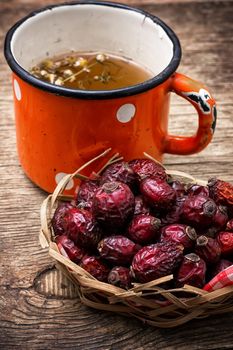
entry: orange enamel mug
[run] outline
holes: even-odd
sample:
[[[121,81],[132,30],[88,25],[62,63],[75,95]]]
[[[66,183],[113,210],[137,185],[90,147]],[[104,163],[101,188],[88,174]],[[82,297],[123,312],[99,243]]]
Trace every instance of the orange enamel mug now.
[[[181,58],[181,50],[179,40],[173,31],[160,19],[144,11],[116,3],[92,1],[81,1],[46,7],[30,14],[18,22],[8,31],[5,41],[5,57],[13,72],[13,85],[16,123],[17,144],[20,161],[25,172],[30,179],[41,188],[49,192],[53,191],[59,180],[67,173],[71,173],[84,163],[111,146],[113,152],[119,152],[127,160],[143,156],[144,151],[161,161],[164,153],[186,155],[201,151],[211,141],[216,123],[216,108],[214,99],[202,84],[176,72]],[[30,68],[46,57],[68,52],[70,50],[85,52],[90,51],[111,53],[132,59],[153,73],[153,77],[143,83],[115,90],[101,91],[76,90],[54,85],[35,78],[29,72]],[[197,111],[199,120],[198,129],[192,137],[168,135],[168,126],[169,98],[172,91],[190,102]],[[68,189],[71,193],[75,189],[72,182]]]

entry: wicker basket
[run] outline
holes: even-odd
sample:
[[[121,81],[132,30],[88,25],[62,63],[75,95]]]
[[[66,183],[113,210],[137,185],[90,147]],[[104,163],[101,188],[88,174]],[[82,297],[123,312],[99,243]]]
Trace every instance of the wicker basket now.
[[[80,174],[81,171],[97,160],[106,156],[110,150],[107,150],[83,166],[74,173],[66,176],[59,183],[54,192],[45,199],[41,207],[41,221],[40,242],[42,247],[48,249],[49,255],[53,257],[57,262],[57,266],[77,287],[81,302],[86,305],[96,309],[113,312],[131,317],[135,317],[150,325],[165,328],[171,328],[185,323],[192,319],[205,317],[233,311],[233,285],[229,286],[210,292],[187,285],[182,288],[172,289],[167,290],[161,287],[166,283],[173,279],[172,275],[163,277],[144,284],[135,283],[133,287],[129,290],[125,290],[120,288],[97,280],[82,268],[61,254],[54,240],[54,235],[51,225],[51,219],[55,209],[59,200],[64,200],[71,201],[72,197],[63,194],[67,184],[74,178],[81,180],[86,177]],[[169,175],[185,177],[190,182],[205,184],[204,181],[194,179],[192,176],[176,171],[166,171]],[[105,164],[110,164],[120,159],[118,153]],[[148,154],[144,155],[151,158]]]

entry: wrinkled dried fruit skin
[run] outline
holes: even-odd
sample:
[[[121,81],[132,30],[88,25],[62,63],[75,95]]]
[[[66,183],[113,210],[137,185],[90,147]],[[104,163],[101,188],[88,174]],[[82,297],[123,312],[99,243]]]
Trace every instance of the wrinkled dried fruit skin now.
[[[228,221],[226,225],[226,230],[228,231],[232,231],[233,233],[233,219],[232,219]]]
[[[179,288],[186,284],[197,287],[198,288],[202,288],[205,284],[206,268],[206,264],[204,260],[202,259],[197,255],[193,253],[187,255],[185,255],[180,267],[176,275],[176,284]]]
[[[199,185],[197,184],[193,184],[195,185],[191,185],[187,190],[188,195],[200,195],[205,197],[209,197],[209,188],[206,186]]]
[[[94,195],[98,188],[99,187],[98,182],[97,180],[88,180],[86,181],[82,181],[79,188],[76,199],[76,203],[79,208],[86,209],[91,209],[92,205],[92,202]]]
[[[219,260],[217,264],[212,267],[210,277],[212,278],[216,276],[216,275],[224,270],[229,267],[233,265],[233,262],[232,262],[228,260],[223,259]]]
[[[131,190],[135,190],[137,186],[139,181],[139,177],[128,164],[129,163],[122,161],[120,161],[110,165],[105,169],[101,175],[100,184],[101,185],[105,183],[106,182],[116,181],[125,183],[129,186]]]
[[[173,224],[163,227],[161,230],[161,234],[160,241],[163,242],[174,242],[178,244],[182,244],[183,245],[185,249],[190,249],[194,246],[197,236],[195,229],[183,224]]]
[[[98,246],[98,250],[100,254],[101,257],[115,264],[120,265],[127,265],[131,263],[133,257],[136,253],[141,247],[140,245],[136,244],[126,237],[124,236],[118,235],[114,235],[116,236],[110,236],[103,239],[99,242]]]
[[[78,264],[79,264],[81,260],[85,255],[86,253],[84,249],[75,245],[73,241],[69,239],[66,235],[60,235],[62,236],[57,236],[55,240],[59,249],[59,250],[61,253],[62,254],[66,256],[66,255],[67,254],[70,260]],[[63,253],[62,247],[65,251],[66,254]]]
[[[125,184],[118,182],[108,182],[103,185],[97,190],[93,199],[93,213],[98,222],[99,222],[106,227],[113,228],[120,228],[124,226],[131,218],[133,214],[135,205],[134,196],[129,187]]]
[[[195,227],[199,228],[208,227],[212,222],[215,214],[217,210],[217,207],[214,201],[208,197],[206,197],[199,195],[192,195],[187,197],[183,205],[182,219],[188,224]]]
[[[65,202],[62,203],[60,203],[56,209],[52,219],[51,221],[52,225],[55,235],[61,235],[65,233],[64,221],[64,217],[68,210],[74,207],[69,203]]]
[[[129,165],[133,170],[140,178],[150,177],[152,176],[162,180],[166,180],[167,179],[167,175],[163,167],[159,164],[149,159],[134,159],[129,162]]]
[[[100,281],[105,282],[107,282],[108,275],[110,270],[106,264],[102,261],[100,257],[92,256],[86,256],[81,260],[80,267],[81,267],[91,274],[94,277]]]
[[[130,269],[126,267],[120,266],[115,266],[117,267],[113,267],[109,273],[108,278],[108,283],[109,283],[116,286],[121,288],[128,289],[132,287],[131,281],[132,279]]]
[[[174,180],[176,181],[173,181],[170,183],[171,187],[175,190],[177,197],[181,197],[185,195],[186,193],[185,185],[179,181],[178,180]]]
[[[231,207],[233,204],[233,185],[227,182],[220,180],[216,178],[212,178],[208,180],[208,185],[210,193],[210,197],[218,204],[222,204]]]
[[[177,198],[172,206],[165,215],[162,216],[161,219],[162,224],[173,224],[178,223],[181,219],[182,214],[183,210],[183,205],[186,198],[184,195],[183,197],[179,197]]]
[[[142,195],[149,204],[153,207],[157,209],[163,210],[163,209],[167,210],[171,207],[174,202],[176,198],[176,193],[174,189],[166,182],[163,180],[157,179],[153,177],[149,177],[151,178],[146,178],[142,180],[140,186],[140,190]]]
[[[144,283],[148,282],[153,280],[173,273],[174,271],[181,262],[183,257],[183,246],[172,243],[165,242],[163,243],[159,243],[143,247],[142,249],[137,252],[133,259],[131,267],[132,272],[135,277],[139,282]]]
[[[66,233],[70,239],[74,241],[74,243],[80,246],[89,249],[95,249],[102,236],[102,233],[97,222],[95,220],[91,212],[83,209],[73,208],[66,213],[66,215],[64,218],[65,221]]]
[[[228,219],[228,216],[227,207],[222,205],[218,205],[217,208],[217,210],[213,218],[213,224],[215,228],[221,229],[225,227],[227,223]]]
[[[161,221],[157,218],[150,215],[146,215],[142,214],[143,215],[138,215],[134,217],[129,226],[128,231],[128,237],[135,242],[141,244],[146,244],[152,241],[154,241],[158,240],[159,236],[159,229],[161,225]]]
[[[220,245],[223,257],[224,256],[232,256],[233,252],[233,232],[225,231],[223,231],[218,233],[216,238],[218,242]]]
[[[144,215],[149,215],[150,213],[150,209],[146,202],[144,201],[142,196],[140,194],[139,196],[135,196],[135,201],[134,216],[137,215],[146,214]]]
[[[220,259],[221,253],[221,249],[220,245],[216,239],[209,237],[203,236],[199,236],[197,240],[195,249],[195,253],[201,258],[208,264],[212,264],[217,263]]]

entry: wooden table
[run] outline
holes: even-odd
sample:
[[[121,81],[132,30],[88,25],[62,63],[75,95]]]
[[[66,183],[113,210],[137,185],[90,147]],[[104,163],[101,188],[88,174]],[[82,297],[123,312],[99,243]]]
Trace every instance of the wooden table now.
[[[83,350],[158,349],[233,349],[232,332],[233,314],[228,314],[209,319],[199,319],[176,329],[162,330],[143,325],[138,320],[130,320],[119,316],[90,309],[80,304],[76,291],[73,285],[55,269],[53,260],[41,248],[38,241],[38,235],[40,226],[39,215],[40,205],[46,194],[27,179],[18,162],[16,147],[10,72],[1,53],[0,60],[0,201],[1,208],[0,217],[0,349],[79,349]],[[147,1],[129,1],[159,16],[173,28],[180,38],[183,51],[183,58],[179,71],[205,83],[215,95],[218,105],[218,120],[216,132],[213,140],[206,150],[197,155],[187,157],[165,156],[165,163],[170,168],[183,170],[205,179],[212,175],[216,175],[226,180],[233,181],[233,120],[232,116],[233,104],[233,68],[232,64],[233,50],[233,1],[171,1]],[[51,0],[0,0],[0,42],[2,47],[6,31],[12,24],[30,11],[47,4],[62,2]],[[197,125],[196,117],[192,108],[182,99],[173,96],[171,109],[170,132],[191,134]]]

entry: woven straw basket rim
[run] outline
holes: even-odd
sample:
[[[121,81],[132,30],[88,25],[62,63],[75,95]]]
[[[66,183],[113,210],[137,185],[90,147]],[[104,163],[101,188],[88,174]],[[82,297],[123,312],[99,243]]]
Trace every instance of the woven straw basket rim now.
[[[91,160],[72,174],[66,175],[59,183],[52,194],[49,195],[43,202],[41,208],[41,228],[39,237],[42,248],[48,249],[49,255],[56,260],[56,266],[76,285],[81,302],[90,307],[100,310],[109,311],[131,317],[135,317],[150,325],[165,328],[172,328],[183,324],[195,318],[202,318],[228,312],[233,311],[233,286],[229,286],[210,292],[192,286],[186,285],[182,288],[171,289],[167,290],[162,288],[161,285],[172,280],[173,276],[171,275],[160,278],[144,284],[135,283],[131,289],[127,290],[97,280],[85,270],[61,254],[54,240],[54,234],[51,225],[51,218],[59,200],[71,201],[73,197],[64,195],[63,193],[69,181],[76,177],[80,180],[88,178],[80,173],[80,172],[98,159],[106,157],[112,149],[108,149]],[[190,175],[179,171],[170,171],[166,169],[167,174],[185,179],[192,183],[205,185],[206,181],[196,179]],[[108,160],[104,167],[123,158],[116,154]],[[144,153],[145,157],[155,160],[149,155]],[[104,169],[102,168],[96,173],[98,174]],[[159,300],[158,297],[163,297],[163,301]]]

